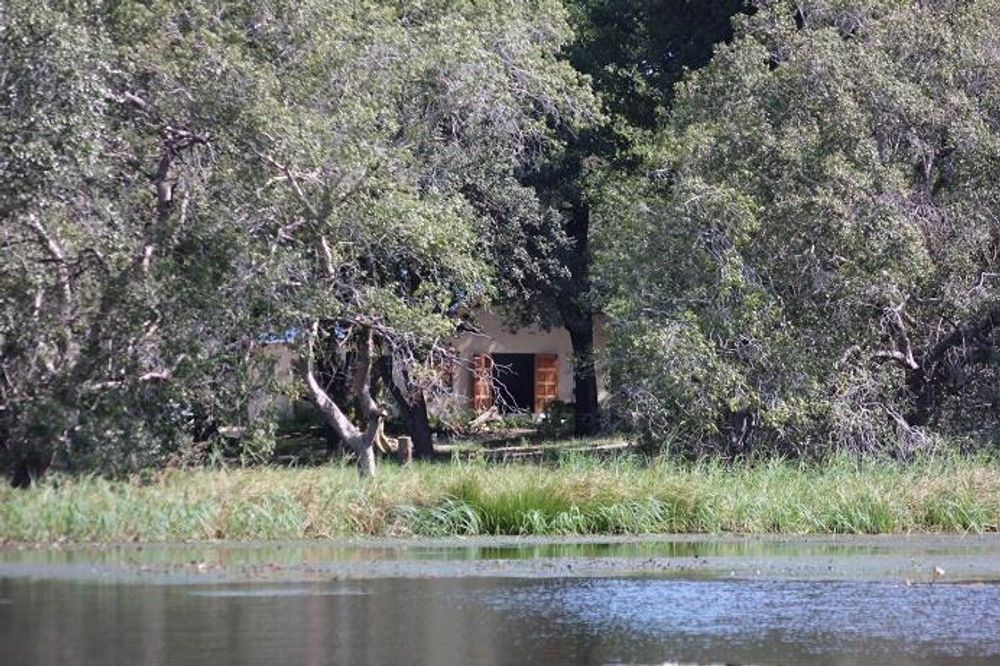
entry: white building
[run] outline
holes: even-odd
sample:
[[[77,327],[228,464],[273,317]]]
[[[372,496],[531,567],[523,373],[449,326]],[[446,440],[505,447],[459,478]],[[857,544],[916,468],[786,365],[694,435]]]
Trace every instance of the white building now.
[[[452,374],[454,399],[480,413],[496,404],[503,411],[542,413],[551,401],[574,402],[573,351],[569,334],[565,328],[541,329],[537,327],[528,327],[511,330],[496,314],[484,311],[477,313],[476,321],[481,332],[460,334],[454,344],[460,360]],[[605,341],[602,318],[597,315],[594,319],[594,338],[599,402],[603,403],[607,397],[607,371],[601,359]]]

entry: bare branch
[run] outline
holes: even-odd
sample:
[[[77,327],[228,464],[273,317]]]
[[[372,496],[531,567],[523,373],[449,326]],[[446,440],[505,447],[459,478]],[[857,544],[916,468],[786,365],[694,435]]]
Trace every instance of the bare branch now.
[[[371,395],[372,361],[374,341],[371,327],[366,327],[363,338],[359,347],[356,365],[355,386],[360,408],[367,422],[384,417],[385,413]]]
[[[907,355],[897,350],[880,350],[873,354],[873,360],[890,360],[895,361],[904,367],[911,370],[917,370],[919,366],[911,354]]]
[[[965,347],[971,344],[978,344],[995,329],[1000,328],[1000,301],[982,315],[978,320],[958,326],[948,335],[942,339],[925,355],[923,364],[925,368],[929,367],[941,361],[948,352],[954,348]]]
[[[63,319],[64,323],[68,321],[73,295],[72,279],[67,260],[65,251],[60,243],[43,225],[36,215],[30,214],[28,218],[28,226],[34,231],[56,265],[60,284],[63,294]]]
[[[353,442],[359,441],[363,434],[348,418],[320,384],[315,375],[315,344],[319,335],[319,321],[314,321],[310,328],[306,354],[304,358],[300,360],[300,367],[313,401],[330,426],[334,429],[338,436],[350,445],[354,446]]]
[[[328,280],[336,280],[336,271],[334,265],[332,252],[325,236],[321,235],[319,237],[319,243],[320,252]]]
[[[904,312],[905,302],[898,305],[885,308],[885,315],[889,320],[886,327],[892,329],[888,332],[894,339],[895,350],[877,351],[873,356],[874,360],[894,360],[907,369],[916,370],[919,366],[914,356],[905,320],[913,320]]]

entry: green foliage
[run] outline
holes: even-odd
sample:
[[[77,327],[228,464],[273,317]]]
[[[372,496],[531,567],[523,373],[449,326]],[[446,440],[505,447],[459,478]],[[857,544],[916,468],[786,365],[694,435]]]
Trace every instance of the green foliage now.
[[[547,406],[545,417],[538,425],[538,433],[541,438],[554,440],[569,438],[573,433],[573,405],[558,401],[554,401]]]
[[[218,419],[238,415],[241,372],[232,372],[241,352],[232,344],[254,326],[247,307],[254,280],[238,286],[229,279],[248,245],[233,228],[233,191],[216,176],[232,167],[223,155],[209,150],[192,128],[178,95],[166,95],[156,109],[137,107],[123,96],[140,90],[124,44],[115,41],[108,16],[96,7],[59,8],[48,3],[12,2],[0,9],[0,109],[5,143],[0,149],[0,243],[4,247],[0,268],[0,466],[11,466],[19,484],[54,461],[66,468],[102,467],[112,474],[160,460],[186,447],[195,434]],[[228,312],[220,317],[219,303],[226,303]]]
[[[581,71],[590,75],[609,112],[615,116],[614,128],[627,136],[634,134],[636,129],[655,129],[671,105],[675,85],[687,71],[701,68],[710,60],[715,45],[730,40],[733,35],[731,19],[734,15],[751,11],[753,3],[742,0],[720,0],[698,3],[687,0],[574,0],[568,3],[577,37],[570,50],[570,61]]]
[[[741,455],[756,447],[774,447],[785,453],[821,452],[837,446],[906,454],[934,442],[931,433],[972,433],[988,444],[1000,429],[996,375],[1000,307],[997,210],[1000,194],[995,177],[1000,168],[997,6],[993,3],[777,2],[740,21],[737,39],[679,87],[670,121],[649,145],[646,174],[634,180],[610,173],[594,185],[602,192],[599,287],[617,324],[612,356],[619,405],[652,446],[668,438],[685,451]]]
[[[502,251],[539,236],[543,256],[560,235],[515,174],[558,144],[558,133],[586,122],[596,107],[580,76],[556,55],[570,37],[564,11],[556,1],[530,3],[262,2],[130,1],[81,5],[15,0],[0,9],[0,129],[6,138],[0,149],[0,242],[4,251],[0,274],[0,466],[12,469],[20,484],[54,464],[67,469],[96,468],[115,475],[197,449],[222,426],[247,428],[247,403],[264,382],[258,350],[262,338],[305,330],[320,320],[327,343],[343,343],[355,328],[377,329],[380,342],[408,363],[422,363],[452,330],[455,302],[496,293],[507,272],[551,270]],[[482,199],[523,207],[522,216],[485,215]],[[250,458],[268,449],[248,438]]]
[[[838,445],[908,457],[950,436],[979,447],[1000,437],[1000,186],[1000,40],[996,2],[835,0],[695,3],[667,0],[547,0],[536,2],[169,0],[74,4],[12,0],[0,6],[0,465],[21,485],[50,467],[121,475],[169,462],[184,465],[217,450],[220,428],[248,433],[237,453],[249,463],[274,452],[270,416],[251,422],[249,406],[270,383],[262,348],[270,337],[301,343],[316,326],[324,354],[342,359],[372,331],[380,354],[391,355],[410,392],[432,382],[462,305],[498,299],[517,317],[573,330],[579,381],[591,377],[591,312],[599,303],[612,322],[611,366],[618,409],[651,446],[691,454],[749,455],[764,446],[785,454],[823,453]],[[509,517],[494,523],[462,495],[456,523],[478,530],[571,530],[583,525],[579,505],[554,498],[552,507],[513,493]],[[623,501],[607,524],[668,523],[681,511],[673,499],[656,496]],[[877,529],[895,519],[874,499],[860,516],[844,516],[829,529]],[[957,496],[929,520],[958,525],[981,519]],[[596,406],[596,393],[580,385],[577,417]]]

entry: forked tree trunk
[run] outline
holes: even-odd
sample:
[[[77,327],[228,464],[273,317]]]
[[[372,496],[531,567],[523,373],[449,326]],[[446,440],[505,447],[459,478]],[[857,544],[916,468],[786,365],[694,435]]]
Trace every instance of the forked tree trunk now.
[[[337,404],[333,401],[317,379],[314,370],[314,346],[319,333],[319,322],[313,322],[306,355],[302,365],[302,372],[313,402],[328,424],[356,455],[359,475],[363,478],[374,477],[376,472],[374,445],[379,423],[384,414],[371,395],[372,335],[370,330],[366,331],[359,347],[357,363],[356,390],[360,408],[367,425],[363,431],[354,424]]]

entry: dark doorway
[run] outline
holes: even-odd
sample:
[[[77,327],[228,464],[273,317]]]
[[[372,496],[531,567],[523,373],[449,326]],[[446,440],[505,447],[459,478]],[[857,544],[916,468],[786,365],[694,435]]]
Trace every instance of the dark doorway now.
[[[534,380],[534,354],[493,354],[494,368],[494,402],[502,413],[529,413],[533,411],[535,395]]]

